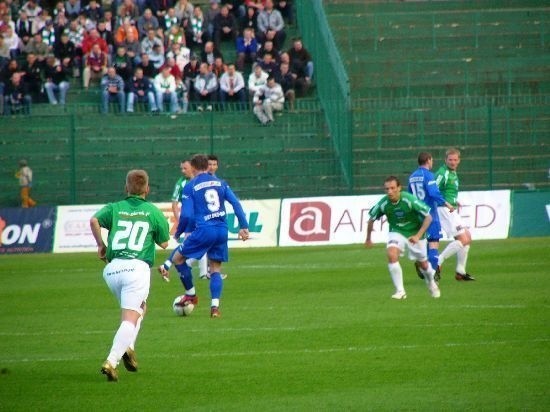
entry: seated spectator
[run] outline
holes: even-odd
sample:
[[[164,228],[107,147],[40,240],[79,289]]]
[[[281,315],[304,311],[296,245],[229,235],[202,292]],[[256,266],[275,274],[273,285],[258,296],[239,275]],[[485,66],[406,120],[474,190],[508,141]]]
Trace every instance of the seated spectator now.
[[[289,63],[281,63],[278,71],[275,76],[275,81],[280,84],[282,88],[284,93],[285,99],[288,103],[289,109],[294,111],[296,93],[295,92],[295,80],[292,74],[289,70]]]
[[[126,50],[124,46],[119,46],[115,55],[113,58],[112,64],[115,68],[116,72],[123,80],[126,84],[128,80],[132,77],[134,69],[132,59],[127,55]]]
[[[254,30],[251,28],[245,28],[242,36],[239,36],[236,41],[237,61],[236,65],[238,70],[242,72],[245,70],[245,64],[247,63],[251,64],[255,62],[258,48],[258,43],[254,36]]]
[[[223,5],[220,10],[219,15],[218,13],[214,19],[214,43],[217,48],[221,47],[220,46],[222,40],[228,40],[233,43],[235,42],[237,34],[237,26],[236,21],[234,15],[229,13],[229,8],[227,5]]]
[[[309,52],[303,46],[301,38],[293,38],[293,47],[288,50],[288,55],[289,55],[291,71],[299,75],[297,77],[303,77],[308,84],[310,83],[313,76],[314,70],[313,61],[311,56]]]
[[[297,96],[304,96],[308,92],[311,82],[306,80],[304,72],[300,71],[293,71],[293,67],[290,62],[290,58],[287,52],[282,52],[280,58],[281,56],[281,64],[285,63],[289,65],[289,70],[295,80],[295,90]]]
[[[107,74],[104,75],[101,81],[102,97],[102,113],[106,114],[108,111],[109,103],[112,101],[118,101],[121,113],[125,112],[125,106],[124,81],[120,76],[116,74],[116,69],[110,66],[107,70]]]
[[[81,11],[81,4],[80,0],[67,0],[65,3],[65,12],[66,16],[70,19],[76,19],[79,15]]]
[[[125,42],[128,36],[129,32],[132,32],[133,36],[133,40],[139,41],[139,33],[137,29],[130,18],[124,18],[122,24],[117,28],[114,36],[115,44],[116,45],[120,44]]]
[[[265,0],[245,0],[244,3],[245,6],[249,8],[252,8],[258,13],[265,9]]]
[[[276,8],[287,22],[290,25],[292,25],[294,21],[294,17],[292,4],[291,0],[281,0],[276,2]]]
[[[134,22],[137,21],[140,15],[139,7],[135,3],[133,0],[123,0],[118,8],[116,13],[119,18],[123,20],[128,19]]]
[[[262,86],[266,84],[268,76],[262,69],[260,65],[255,65],[253,69],[248,78],[248,86],[249,94],[250,98],[253,98],[255,94],[260,88]]]
[[[6,66],[11,58],[10,53],[9,46],[4,42],[4,38],[2,34],[0,34],[0,71]]]
[[[257,9],[253,7],[246,7],[246,13],[240,18],[239,23],[239,27],[240,33],[244,33],[244,30],[247,28],[251,29],[255,31],[257,28],[257,22],[258,16]]]
[[[189,101],[193,101],[197,100],[195,96],[195,89],[194,87],[195,81],[200,72],[200,63],[195,55],[191,55],[189,63],[184,66],[183,75],[183,81],[188,92],[188,97]]]
[[[60,14],[64,14],[62,15],[66,16],[66,10],[63,1],[60,0],[55,4],[53,12],[54,20],[55,21]]]
[[[28,0],[27,2],[23,4],[20,10],[26,14],[28,18],[28,19],[31,23],[32,24],[36,17],[42,12],[42,8],[39,6],[37,1],[33,0]]]
[[[173,44],[177,44],[185,47],[186,42],[185,35],[185,34],[182,27],[175,25],[173,25],[167,33],[166,37],[167,45],[168,48],[171,49]]]
[[[177,65],[182,73],[183,73],[185,65],[190,61],[190,56],[191,52],[190,49],[177,43],[171,43],[171,49],[166,55],[167,59],[171,57],[175,59]]]
[[[59,59],[63,66],[77,69],[77,65],[75,65],[76,49],[74,44],[70,40],[67,32],[63,32],[60,37],[56,42],[54,46],[54,56]],[[78,69],[72,73],[77,77],[80,75]]]
[[[195,95],[198,102],[207,102],[206,111],[212,111],[213,107],[212,105],[217,101],[218,82],[216,76],[211,72],[209,64],[204,62],[200,64],[199,75],[196,77],[194,86],[195,88]],[[197,109],[202,112],[204,109],[203,105],[200,103]]]
[[[221,77],[219,82],[220,84],[220,100],[223,106],[227,102],[240,102],[239,109],[244,110],[247,98],[246,97],[245,84],[243,76],[236,68],[234,64],[229,64],[226,72]]]
[[[83,72],[83,85],[86,90],[89,88],[90,81],[93,79],[99,79],[107,74],[107,55],[101,51],[99,44],[95,43],[92,47],[92,50],[86,58],[85,65]],[[116,75],[116,70],[112,68],[115,73]]]
[[[4,91],[4,115],[19,114],[30,114],[30,108],[32,100],[27,87],[26,83],[22,81],[22,74],[17,72],[12,74],[10,81],[7,84]]]
[[[142,39],[141,44],[141,51],[147,53],[151,57],[153,53],[153,49],[156,45],[160,47],[160,53],[164,54],[164,48],[162,39],[158,37],[156,32],[153,28],[147,31],[147,36]]]
[[[179,107],[180,107],[182,112],[187,114],[188,108],[188,103],[189,99],[188,94],[188,90],[186,87],[185,82],[181,79],[176,78],[176,91],[178,102]]]
[[[165,62],[165,58],[161,46],[157,44],[153,46],[153,48],[152,52],[148,54],[149,56],[149,60],[153,63],[154,67],[158,70],[163,66]]]
[[[34,19],[32,23],[32,30],[33,34],[35,34],[42,31],[42,30],[45,26],[46,21],[50,18],[47,10],[42,10]]]
[[[113,49],[114,42],[114,38],[112,33],[111,31],[107,29],[107,21],[104,19],[98,21],[97,26],[97,31],[99,35],[107,44],[109,48],[109,53],[112,53]]]
[[[54,24],[52,19],[48,19],[44,27],[41,31],[41,34],[43,42],[47,45],[48,51],[51,54],[56,41],[56,29],[54,28]]]
[[[80,26],[84,28],[85,32],[90,32],[91,30],[96,28],[96,23],[87,18],[87,17],[84,12],[81,12],[78,17],[78,22]]]
[[[189,0],[178,0],[174,2],[175,14],[179,21],[185,29],[189,26],[192,17],[194,12],[194,7]]]
[[[163,15],[162,20],[162,26],[164,30],[165,36],[167,36],[173,26],[175,26],[182,29],[183,33],[185,33],[184,28],[176,14],[176,12],[175,8],[171,7],[167,10],[166,14]]]
[[[159,22],[156,16],[154,16],[151,9],[147,8],[144,12],[142,16],[137,20],[137,25],[139,36],[142,38],[148,35],[149,31],[152,30],[160,37],[163,38],[163,33],[160,27]]]
[[[13,30],[11,27],[8,27],[3,35],[4,39],[4,42],[8,48],[11,60],[17,58],[21,52],[22,43],[19,37]]]
[[[88,5],[85,7],[83,11],[87,18],[97,24],[104,18],[104,12],[102,7],[100,3],[96,0],[90,0]]]
[[[253,99],[254,107],[253,111],[262,125],[266,125],[274,121],[273,111],[283,111],[285,98],[281,85],[277,84],[273,76],[269,76],[266,84],[260,87],[256,92]]]
[[[49,51],[47,46],[42,40],[41,33],[36,33],[33,37],[24,48],[23,51],[27,54],[34,54],[40,63],[44,62]]]
[[[275,61],[270,53],[265,53],[262,60],[258,64],[262,69],[266,73],[275,75],[278,71],[279,67]]]
[[[126,47],[126,52],[129,57],[133,59],[134,63],[139,63],[141,60],[141,56],[142,52],[140,43],[135,35],[134,31],[129,30],[126,35],[124,41],[117,44]]]
[[[32,37],[32,23],[29,19],[27,14],[24,10],[20,10],[19,17],[15,24],[15,31],[18,36],[21,40],[25,46]]]
[[[176,83],[174,76],[171,74],[171,70],[169,66],[164,66],[159,74],[154,78],[154,85],[156,96],[157,105],[160,112],[164,112],[164,103],[167,102],[170,104],[170,112],[174,114],[178,112],[179,108],[177,100]]]
[[[88,34],[84,38],[82,44],[82,51],[84,55],[89,54],[94,44],[98,44],[102,52],[107,55],[109,54],[109,50],[108,46],[106,42],[99,34],[98,30],[94,28],[94,29],[90,30]]]
[[[186,38],[186,44],[191,48],[203,45],[208,39],[208,37],[205,25],[204,16],[202,10],[199,5],[194,7],[193,14],[187,27]]]
[[[127,102],[127,112],[134,113],[134,102],[147,103],[151,112],[157,112],[158,110],[155,99],[154,89],[148,77],[144,76],[142,69],[138,67],[135,71],[134,76],[130,78],[127,87],[128,91]]]
[[[37,56],[33,53],[29,53],[23,66],[23,70],[24,74],[23,81],[26,84],[28,93],[30,94],[34,101],[40,101],[42,98],[42,88],[43,84],[42,80],[43,74],[43,63],[39,62]]]
[[[211,66],[213,66],[215,59],[220,57],[223,58],[222,54],[219,50],[215,48],[213,41],[209,41],[204,44],[204,47],[201,53],[201,62],[207,63]]]
[[[53,20],[54,22],[55,32],[56,34],[56,38],[59,38],[62,32],[69,28],[69,24],[70,22],[68,18],[66,17],[64,12],[60,12],[57,16],[55,16]]]
[[[273,42],[274,41],[268,40],[266,40],[263,45],[262,44],[257,53],[257,59],[255,59],[259,62],[262,61],[264,57],[267,53],[271,54],[274,61],[278,64],[280,59],[280,54],[279,50],[275,49]]]
[[[183,79],[183,73],[179,68],[176,63],[176,60],[172,57],[168,57],[166,60],[165,65],[169,67],[170,68],[170,72],[174,77],[177,81],[178,79],[181,80]]]
[[[0,69],[0,114],[4,114],[4,93],[7,86],[10,82],[13,74],[21,72],[17,59],[12,59],[3,67],[5,68]]]
[[[114,38],[115,28],[115,24],[113,14],[114,13],[110,10],[105,10],[104,13],[105,29],[110,32],[113,36],[113,40]],[[111,41],[107,43],[111,44]]]
[[[219,7],[220,0],[209,0],[209,6],[205,12],[204,21],[204,25],[208,34],[208,40],[214,40],[214,22],[217,16],[220,12],[220,5]]]
[[[212,66],[211,70],[218,80],[219,80],[222,75],[227,71],[227,66],[224,62],[222,57],[217,57],[214,62]]]
[[[59,104],[64,105],[66,100],[66,95],[70,85],[69,81],[70,67],[64,65],[52,55],[49,55],[46,60],[46,64],[44,68],[44,77],[46,81],[44,86],[50,104],[54,105]],[[56,93],[58,93],[58,98],[56,97]]]
[[[79,25],[78,20],[72,20],[69,24],[68,32],[69,40],[75,45],[76,53],[77,58],[81,58],[83,54],[82,51],[82,45],[84,38],[85,33],[84,28]]]
[[[149,55],[146,53],[142,53],[140,63],[137,64],[137,67],[142,69],[143,71],[144,76],[150,79],[154,79],[154,77],[158,74],[158,70],[155,67],[153,63],[149,59]]]
[[[263,43],[267,40],[272,40],[276,49],[280,49],[284,44],[286,36],[284,28],[284,21],[282,16],[279,11],[274,8],[273,0],[265,0],[265,9],[261,11],[258,16],[258,31],[256,34],[260,43]]]

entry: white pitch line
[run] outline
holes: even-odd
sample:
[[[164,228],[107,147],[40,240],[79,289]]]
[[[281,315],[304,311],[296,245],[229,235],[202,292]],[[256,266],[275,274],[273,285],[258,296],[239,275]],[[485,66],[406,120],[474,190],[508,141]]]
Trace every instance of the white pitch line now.
[[[351,347],[333,348],[283,350],[219,352],[212,353],[212,352],[185,354],[181,354],[177,352],[166,354],[153,353],[144,355],[151,359],[170,359],[187,357],[204,358],[236,357],[276,355],[305,354],[348,353],[369,352],[381,350],[411,350],[431,348],[444,348],[486,346],[498,346],[516,344],[525,344],[542,343],[550,342],[550,338],[538,338],[540,339],[524,340],[485,341],[475,342],[450,342],[438,344],[394,345],[378,345],[358,347],[356,346]],[[73,356],[67,357],[50,357],[44,358],[0,359],[0,364],[34,363],[41,362],[59,362],[78,361],[96,359],[91,357]]]

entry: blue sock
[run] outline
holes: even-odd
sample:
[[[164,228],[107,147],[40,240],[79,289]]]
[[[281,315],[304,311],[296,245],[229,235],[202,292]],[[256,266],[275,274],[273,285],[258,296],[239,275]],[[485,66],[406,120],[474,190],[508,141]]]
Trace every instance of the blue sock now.
[[[214,299],[219,299],[221,296],[222,291],[223,287],[223,281],[219,272],[216,272],[211,274],[210,279],[210,286],[211,298]]]
[[[434,270],[437,270],[438,264],[438,259],[439,255],[438,250],[437,248],[429,248],[428,251],[428,260]]]
[[[169,260],[172,262],[173,262],[173,258],[176,252],[178,251],[179,247],[176,247],[171,253],[168,259]]]
[[[185,263],[176,265],[175,266],[180,276],[180,279],[186,291],[192,288],[193,288],[193,280],[191,268]]]

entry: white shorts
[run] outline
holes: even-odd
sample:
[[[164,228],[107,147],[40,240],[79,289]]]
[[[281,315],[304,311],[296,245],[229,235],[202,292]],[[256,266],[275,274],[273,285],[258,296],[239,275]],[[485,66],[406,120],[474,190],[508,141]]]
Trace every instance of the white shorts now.
[[[147,263],[136,259],[115,259],[105,266],[103,273],[103,277],[109,288],[119,302],[122,309],[126,309],[133,310],[143,315],[143,310],[142,305],[146,300],[148,296],[150,287],[150,269]]]
[[[439,218],[442,230],[446,233],[447,236],[453,238],[465,232],[467,228],[463,223],[461,218],[456,209],[451,213],[448,208],[444,207],[438,207],[437,209]]]
[[[406,237],[399,233],[395,232],[389,232],[388,235],[387,248],[392,247],[397,247],[400,251],[400,256],[403,256],[406,248],[408,251],[408,257],[410,260],[423,262],[427,260],[427,239],[422,239],[415,244],[412,244]]]

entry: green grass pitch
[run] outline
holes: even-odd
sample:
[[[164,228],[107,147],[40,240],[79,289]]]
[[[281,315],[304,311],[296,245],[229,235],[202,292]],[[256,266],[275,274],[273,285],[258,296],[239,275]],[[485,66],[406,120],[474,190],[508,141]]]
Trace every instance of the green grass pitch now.
[[[184,292],[175,271],[167,284],[154,272],[147,316],[136,347],[140,371],[132,374],[119,365],[119,383],[109,383],[99,372],[119,322],[119,311],[101,276],[102,263],[92,254],[0,256],[0,411],[137,411],[248,411],[483,410],[550,410],[550,363],[550,253],[548,238],[474,242],[470,252],[469,271],[478,277],[476,282],[459,283],[453,279],[454,259],[444,266],[440,300],[432,299],[408,260],[402,259],[408,298],[405,302],[390,299],[392,289],[382,244],[368,251],[361,245],[346,246],[231,250],[231,261],[224,267],[229,276],[225,282],[220,319],[210,319],[208,281],[196,280],[200,302],[193,315],[180,319],[171,312],[171,301]],[[169,252],[160,252],[156,258],[160,262]]]

